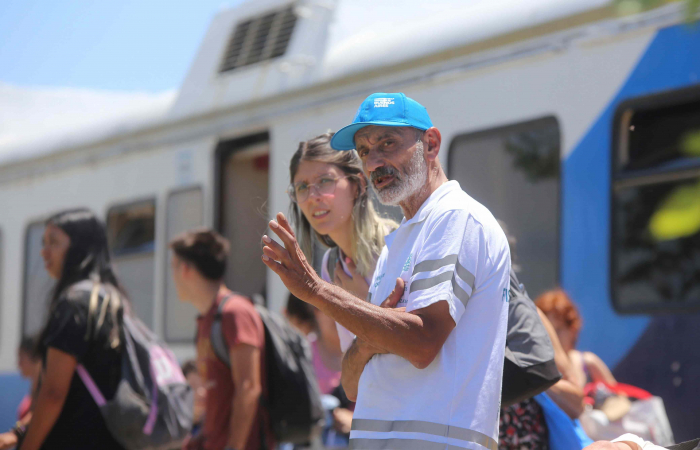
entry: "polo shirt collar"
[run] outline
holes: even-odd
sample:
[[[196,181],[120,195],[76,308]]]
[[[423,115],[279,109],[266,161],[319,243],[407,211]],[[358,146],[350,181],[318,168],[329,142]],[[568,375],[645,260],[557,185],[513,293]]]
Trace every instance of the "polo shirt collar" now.
[[[409,221],[404,216],[399,228],[395,230],[391,233],[385,236],[385,243],[389,249],[390,248],[398,230],[406,226],[422,222],[427,218],[434,208],[437,203],[444,197],[450,193],[461,190],[459,183],[455,180],[450,180],[439,187],[426,199],[417,212]]]

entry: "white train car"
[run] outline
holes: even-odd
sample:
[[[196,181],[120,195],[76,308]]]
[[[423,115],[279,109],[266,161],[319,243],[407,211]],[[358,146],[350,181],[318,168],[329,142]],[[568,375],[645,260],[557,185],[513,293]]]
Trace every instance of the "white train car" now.
[[[195,309],[178,301],[170,281],[167,242],[177,233],[199,224],[215,227],[232,240],[231,263],[225,280],[232,289],[247,293],[265,292],[269,307],[280,310],[286,298],[284,286],[261,262],[259,240],[270,217],[288,209],[288,162],[300,141],[349,123],[361,101],[372,92],[404,92],[425,105],[443,137],[441,160],[449,175],[506,222],[517,237],[521,277],[533,296],[561,284],[579,304],[585,323],[579,344],[604,358],[621,380],[642,386],[664,397],[677,439],[692,437],[692,419],[700,414],[696,400],[700,396],[698,352],[686,343],[698,340],[697,311],[700,306],[700,222],[660,243],[646,237],[645,224],[672,191],[696,183],[700,173],[697,153],[682,154],[679,143],[700,126],[700,32],[686,25],[682,5],[673,4],[632,16],[619,17],[609,0],[564,0],[433,2],[411,7],[395,2],[307,0],[258,0],[217,14],[168,113],[150,122],[28,147],[19,147],[0,153],[0,381],[6,394],[0,398],[0,424],[10,424],[23,388],[14,366],[20,336],[36,332],[43,324],[50,282],[39,255],[43,219],[59,209],[89,206],[105,219],[117,269],[141,318],[166,339],[181,359],[194,356]]]

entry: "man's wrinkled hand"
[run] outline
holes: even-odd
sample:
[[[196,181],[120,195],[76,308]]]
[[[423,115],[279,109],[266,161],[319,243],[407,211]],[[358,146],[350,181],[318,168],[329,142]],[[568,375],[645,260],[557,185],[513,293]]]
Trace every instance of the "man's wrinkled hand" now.
[[[383,308],[393,309],[399,311],[405,311],[405,307],[400,308],[396,308],[396,306],[401,299],[404,293],[405,283],[403,279],[397,277],[396,283],[394,288],[387,298],[379,305]]]
[[[292,229],[284,214],[280,213],[276,215],[276,220],[271,220],[269,224],[271,230],[280,238],[284,245],[284,247],[266,235],[262,239],[264,245],[262,259],[265,265],[278,275],[289,291],[302,300],[307,301],[317,292],[321,280],[308,262],[299,245]]]

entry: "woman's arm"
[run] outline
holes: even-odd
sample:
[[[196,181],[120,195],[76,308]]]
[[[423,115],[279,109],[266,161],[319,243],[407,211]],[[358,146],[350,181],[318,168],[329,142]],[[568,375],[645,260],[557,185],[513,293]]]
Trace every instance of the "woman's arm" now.
[[[371,346],[360,339],[356,339],[345,353],[342,361],[341,382],[346,395],[349,400],[355,402],[357,399],[359,380],[366,365],[375,354],[384,352]]]
[[[570,417],[574,419],[578,418],[584,411],[583,390],[576,383],[574,368],[558,338],[553,326],[544,313],[538,308],[536,309],[549,336],[554,350],[554,357],[557,368],[562,375],[562,379],[547,390],[553,401]]]
[[[593,381],[595,382],[602,381],[611,385],[617,384],[616,380],[607,366],[598,356],[590,352],[582,352],[583,360],[587,367]]]
[[[64,405],[77,364],[76,357],[55,348],[49,348],[46,359],[46,367],[42,377],[42,383],[37,396],[32,419],[22,446],[21,450],[38,450],[54,425]]]

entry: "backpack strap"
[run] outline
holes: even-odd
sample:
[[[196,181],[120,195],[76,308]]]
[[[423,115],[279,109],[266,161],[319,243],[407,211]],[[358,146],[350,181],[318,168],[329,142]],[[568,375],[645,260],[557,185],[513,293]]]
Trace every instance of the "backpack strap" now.
[[[214,353],[220,361],[221,361],[229,367],[231,366],[230,355],[227,343],[226,343],[223,331],[222,320],[223,308],[231,296],[227,295],[220,302],[211,327],[210,336],[210,340]]]
[[[339,247],[336,246],[328,250],[328,257],[326,263],[326,268],[330,279],[333,283],[336,264],[339,259]]]
[[[514,271],[511,268],[510,275],[510,290],[512,296],[516,295],[520,295],[526,298],[532,302],[523,284],[521,284]]]
[[[94,283],[92,287],[89,302],[88,311],[87,328],[86,333],[84,339],[87,341],[91,339],[92,335],[92,325],[93,319],[97,309],[98,300],[100,288],[100,283]],[[103,310],[106,303],[106,298],[103,301]]]

